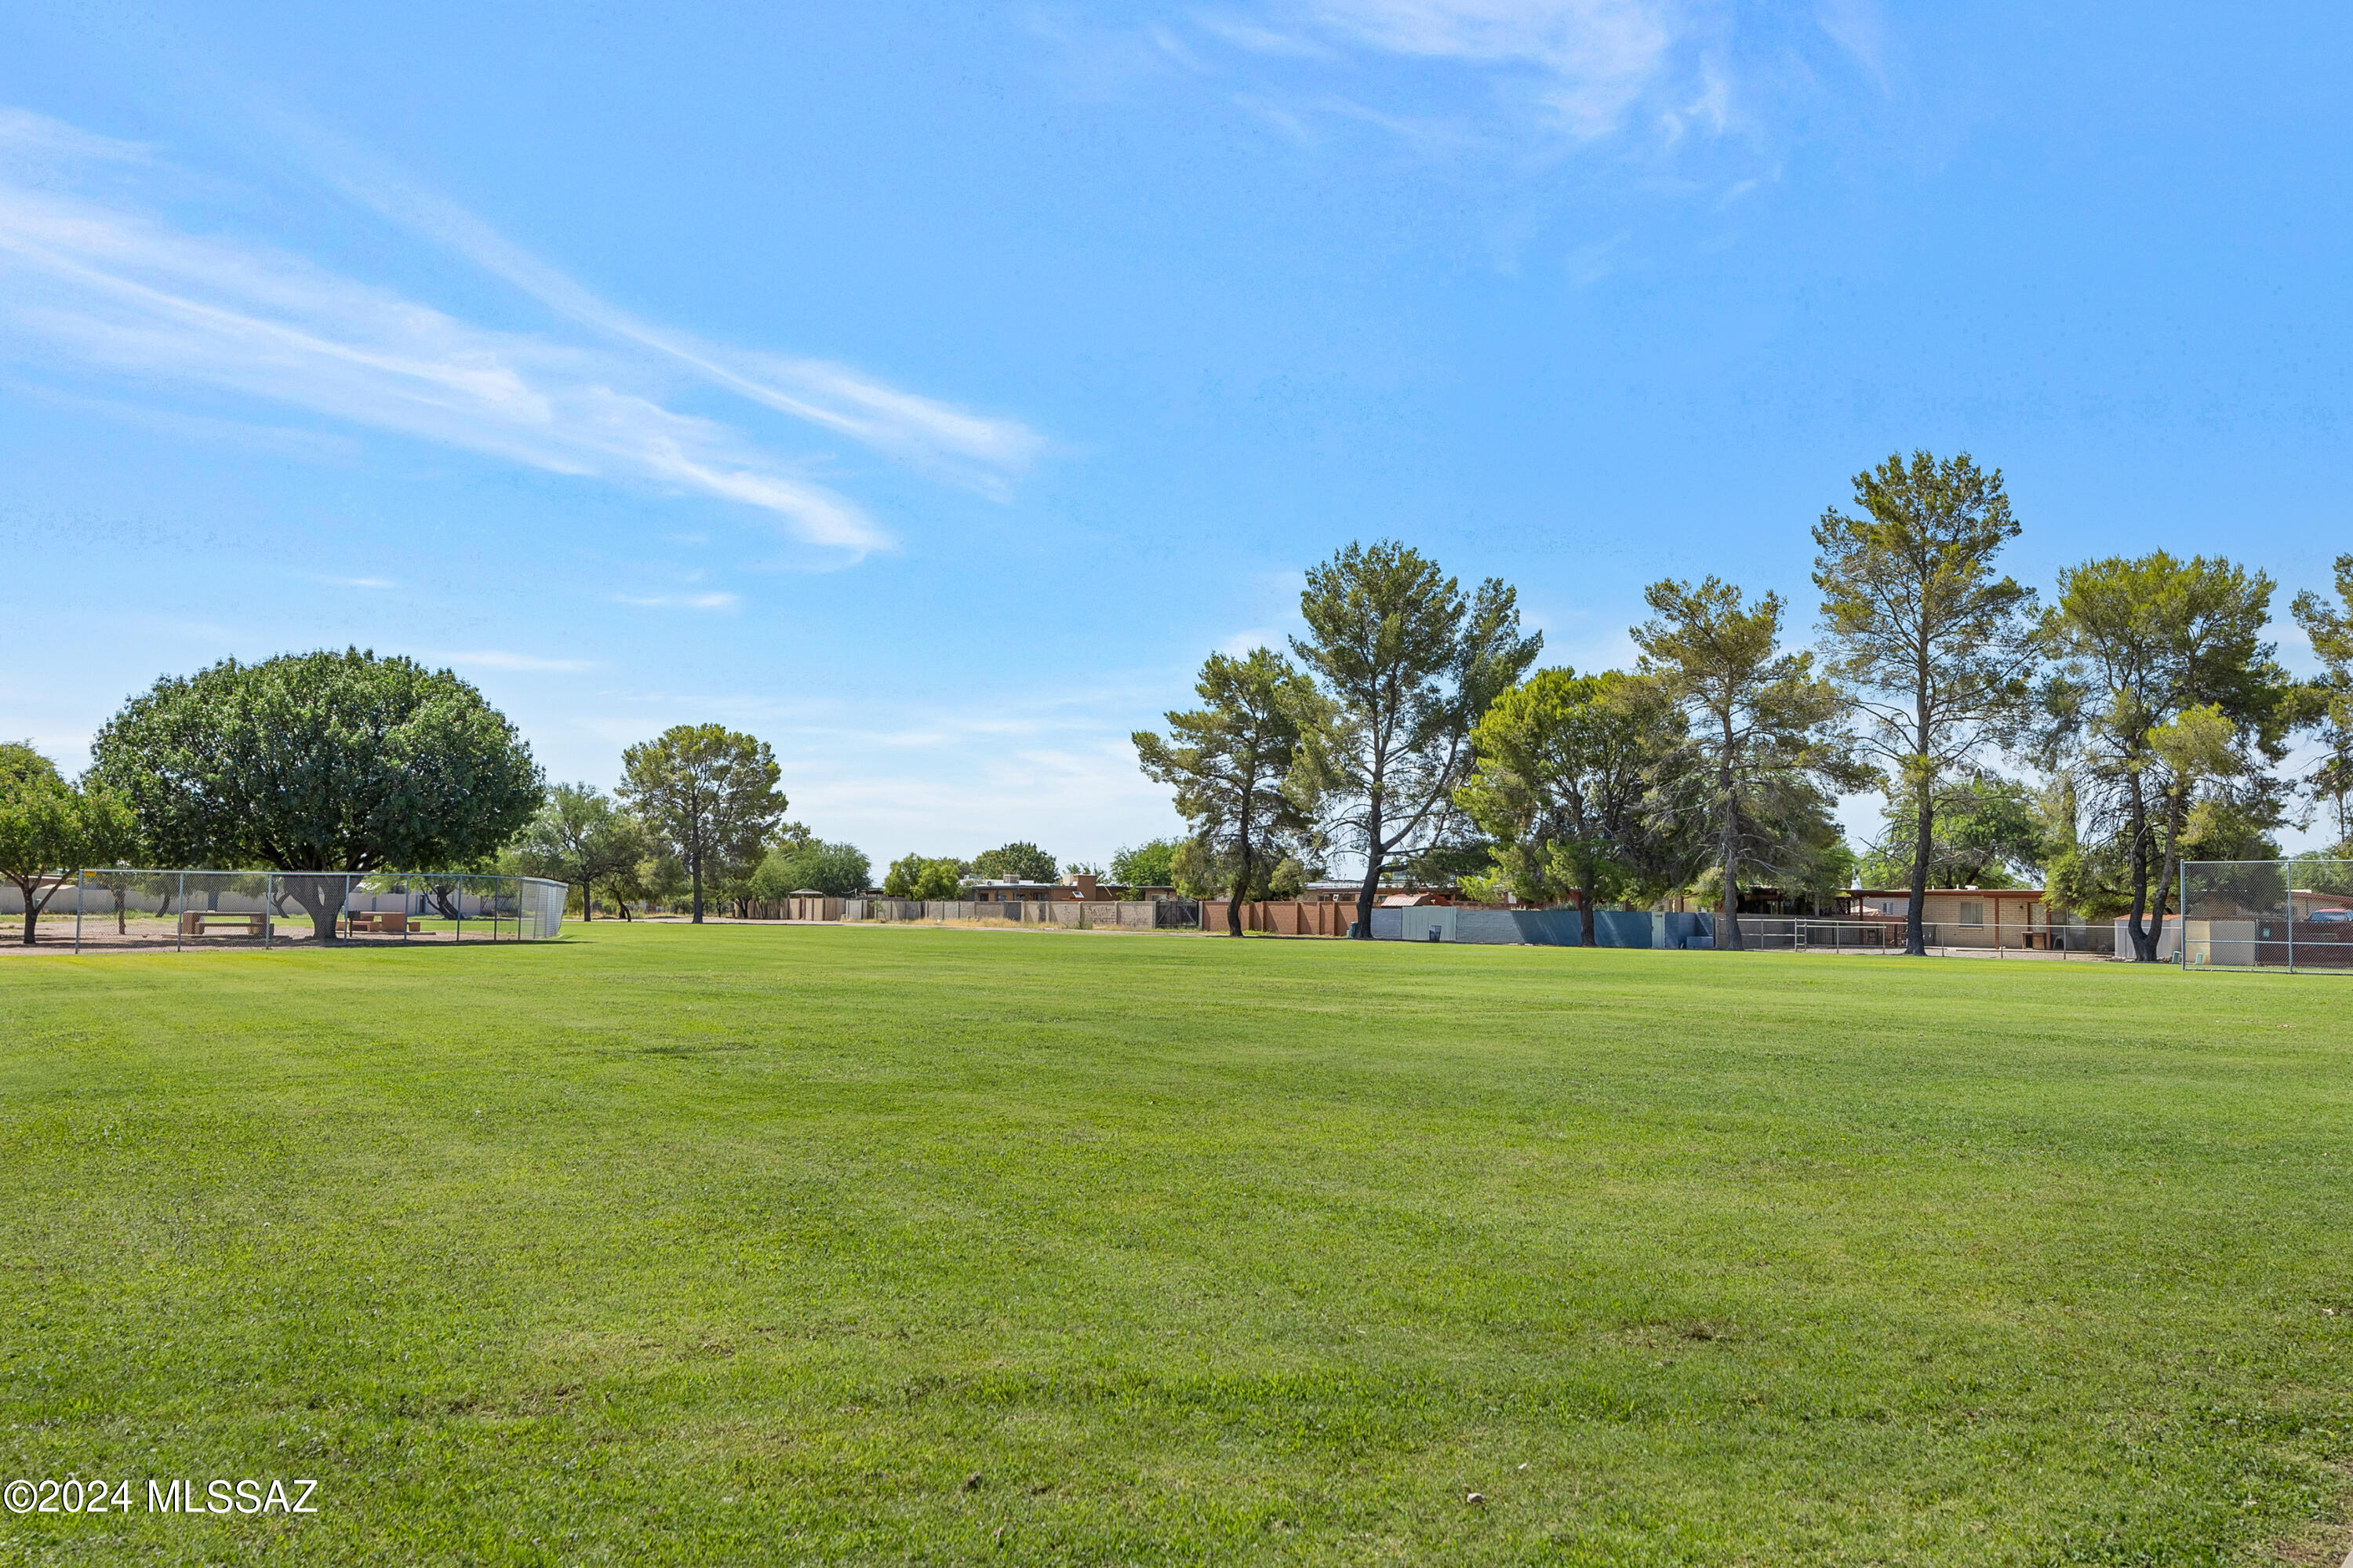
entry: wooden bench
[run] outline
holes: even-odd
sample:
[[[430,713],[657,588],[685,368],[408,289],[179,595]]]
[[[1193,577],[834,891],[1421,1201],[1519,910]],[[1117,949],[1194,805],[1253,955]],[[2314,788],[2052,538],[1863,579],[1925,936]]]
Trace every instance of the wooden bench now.
[[[263,933],[264,914],[260,913],[232,913],[188,910],[180,916],[179,932],[182,937],[199,937],[205,935],[207,927],[225,927],[240,928],[246,935],[259,936]]]

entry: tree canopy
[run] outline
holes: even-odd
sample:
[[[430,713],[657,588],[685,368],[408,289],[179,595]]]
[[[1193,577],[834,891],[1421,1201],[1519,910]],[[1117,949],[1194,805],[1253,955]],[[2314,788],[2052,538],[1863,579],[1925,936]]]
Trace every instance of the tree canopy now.
[[[971,861],[968,870],[974,878],[1049,883],[1057,881],[1060,874],[1057,859],[1034,843],[1017,841],[983,853]]]
[[[1645,673],[1685,712],[1690,724],[1676,759],[1682,789],[1662,798],[1659,810],[1668,821],[1679,811],[1695,814],[1712,828],[1719,883],[1718,947],[1739,948],[1738,890],[1744,871],[1759,870],[1785,886],[1804,883],[1820,854],[1829,804],[1823,786],[1859,788],[1870,781],[1870,772],[1853,762],[1835,722],[1843,706],[1838,692],[1816,673],[1810,653],[1782,652],[1779,643],[1784,601],[1769,592],[1750,606],[1738,588],[1712,577],[1694,586],[1669,578],[1645,591],[1656,618],[1633,630]]]
[[[2307,636],[2325,673],[2315,688],[2324,756],[2305,780],[2316,799],[2329,808],[2339,857],[2353,856],[2353,554],[2338,555],[2334,563],[2334,582],[2338,602],[2333,606],[2324,596],[2308,590],[2299,593],[2292,604],[2295,619]]]
[[[2127,926],[2136,960],[2155,962],[2185,829],[2201,791],[2246,811],[2276,813],[2275,789],[2267,768],[2284,755],[2284,734],[2299,716],[2300,688],[2287,677],[2263,637],[2274,585],[2268,577],[2219,558],[2182,560],[2161,551],[2137,558],[2106,557],[2063,571],[2058,598],[2042,618],[2039,635],[2061,667],[2044,688],[2048,720],[2042,745],[2048,763],[2068,770],[2095,824],[2107,826],[2121,842]]]
[[[1995,555],[2019,533],[1999,471],[1980,471],[1967,453],[1942,461],[1922,450],[1907,462],[1896,455],[1853,479],[1856,514],[1828,509],[1812,534],[1819,549],[1813,580],[1822,592],[1829,673],[1837,681],[1860,723],[1858,741],[1883,770],[1889,799],[1908,816],[1912,844],[1901,859],[1908,869],[1907,952],[1925,954],[1924,896],[1935,861],[1935,816],[1970,776],[1986,747],[2007,738],[2029,713],[2037,653],[2031,635],[2032,591],[1993,571]]]
[[[1314,791],[1333,828],[1365,858],[1356,930],[1366,938],[1382,873],[1390,856],[1426,844],[1448,826],[1455,791],[1470,770],[1470,731],[1497,695],[1520,679],[1542,649],[1541,634],[1521,632],[1515,591],[1496,578],[1486,579],[1470,598],[1431,561],[1402,544],[1381,540],[1369,546],[1353,543],[1309,572],[1300,605],[1311,635],[1291,641],[1324,698],[1317,725],[1307,734],[1302,787]]]
[[[754,897],[772,901],[810,888],[831,897],[849,897],[864,891],[869,884],[871,864],[865,853],[848,842],[820,842],[813,841],[770,850],[750,882]]]
[[[705,884],[722,884],[757,864],[767,836],[782,820],[788,802],[777,785],[782,772],[766,743],[716,724],[677,726],[624,752],[621,796],[654,836],[684,864],[691,895],[691,918],[703,921]]]
[[[1596,941],[1595,910],[1601,900],[1623,897],[1655,878],[1662,866],[1646,810],[1656,777],[1683,746],[1686,727],[1682,715],[1655,682],[1613,671],[1584,677],[1565,667],[1539,671],[1498,697],[1472,732],[1474,770],[1456,800],[1479,828],[1496,841],[1491,855],[1502,879],[1517,896],[1540,906],[1576,895],[1585,944]]]
[[[79,789],[68,783],[52,762],[26,744],[0,744],[0,877],[18,890],[24,911],[21,944],[36,945],[37,921],[59,886],[70,879],[69,873],[94,864],[121,863],[136,842],[136,824],[129,805],[119,794],[100,783]]]
[[[1886,831],[1880,843],[1863,858],[1860,871],[1867,886],[2010,887],[2042,873],[2052,853],[2052,828],[2042,803],[2024,783],[1989,775],[1953,780],[1940,791],[1924,876],[1919,874],[1916,807],[1898,791],[1886,796],[1883,816]]]
[[[542,776],[515,728],[463,680],[409,660],[352,650],[279,656],[249,666],[229,659],[189,677],[166,677],[123,706],[93,742],[93,779],[128,800],[146,845],[167,864],[269,867],[289,872],[351,872],[469,864],[487,859],[525,825],[542,800]],[[287,887],[311,915],[322,940],[332,940],[343,894],[339,879],[293,877]]]
[[[961,892],[969,869],[962,861],[950,857],[927,857],[912,853],[892,863],[887,872],[882,892],[890,897],[916,900],[955,900]]]
[[[1196,841],[1230,866],[1227,917],[1229,936],[1242,932],[1241,908],[1293,849],[1307,841],[1314,828],[1313,797],[1299,768],[1303,735],[1322,717],[1322,705],[1312,686],[1279,654],[1261,647],[1238,659],[1221,652],[1209,655],[1195,684],[1204,706],[1166,714],[1170,736],[1142,730],[1131,736],[1146,776],[1175,788],[1175,809],[1191,824]]]
[[[1180,841],[1160,837],[1134,846],[1123,847],[1113,855],[1109,869],[1111,882],[1127,887],[1174,886],[1173,860]]]
[[[510,852],[512,863],[519,873],[563,882],[581,889],[584,919],[593,919],[593,888],[628,877],[649,852],[647,838],[639,824],[599,789],[585,783],[555,785]]]

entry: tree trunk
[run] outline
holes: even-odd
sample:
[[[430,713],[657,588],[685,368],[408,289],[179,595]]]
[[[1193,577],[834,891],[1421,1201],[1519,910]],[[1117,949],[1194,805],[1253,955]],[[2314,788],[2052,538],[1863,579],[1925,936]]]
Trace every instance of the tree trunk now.
[[[593,921],[593,884],[585,878],[582,885],[583,897],[583,923]]]
[[[1728,762],[1719,769],[1719,787],[1724,798],[1724,816],[1721,832],[1720,854],[1723,882],[1720,901],[1721,912],[1714,946],[1719,950],[1741,950],[1743,944],[1737,923],[1737,895],[1738,832],[1737,807],[1733,793],[1731,768]],[[1727,725],[1726,749],[1731,747]]]
[[[1926,956],[1925,931],[1925,903],[1930,860],[1933,853],[1933,800],[1925,783],[1920,787],[1916,803],[1915,855],[1909,881],[1906,922],[1906,955]]]
[[[702,858],[699,853],[690,853],[689,864],[691,881],[691,923],[703,923]]]
[[[337,926],[348,891],[346,879],[340,874],[288,874],[280,877],[284,895],[293,897],[313,922],[315,940],[323,945],[337,942]]]
[[[1588,866],[1581,880],[1578,890],[1578,904],[1580,918],[1580,945],[1589,948],[1598,946],[1595,883]]]
[[[24,906],[24,923],[20,939],[23,946],[37,946],[36,930],[39,909],[32,895],[39,878],[26,881],[11,877],[11,881],[18,888]]]
[[[1370,918],[1384,863],[1384,853],[1380,839],[1381,815],[1377,797],[1368,806],[1366,834],[1366,871],[1356,900],[1357,915],[1353,934],[1356,939],[1370,940]]]
[[[127,887],[119,885],[114,890],[114,906],[118,922],[118,935],[127,935],[127,916],[126,911]]]
[[[1228,903],[1228,935],[1238,939],[1243,933],[1240,906],[1250,891],[1253,867],[1250,816],[1246,794],[1243,809],[1240,814],[1237,874]]]
[[[2132,944],[2135,962],[2156,962],[2157,938],[2145,927],[2144,918],[2147,907],[2148,858],[2148,831],[2145,801],[2138,777],[2136,773],[2128,781],[2129,825],[2132,845],[2129,862],[2132,895],[2127,919],[2127,934]]]
[[[2169,792],[2165,844],[2160,863],[2160,873],[2155,890],[2152,931],[2149,943],[2149,961],[2157,961],[2167,909],[2179,874],[2179,838],[2186,815],[2188,789]],[[2179,913],[2186,922],[2186,908]]]

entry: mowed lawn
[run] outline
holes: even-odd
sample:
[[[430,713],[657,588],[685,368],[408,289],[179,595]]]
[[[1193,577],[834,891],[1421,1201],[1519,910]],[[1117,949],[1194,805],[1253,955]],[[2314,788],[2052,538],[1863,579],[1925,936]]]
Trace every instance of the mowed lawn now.
[[[142,1512],[0,1517],[0,1560],[41,1563],[2112,1563],[2335,1562],[2353,1479],[2353,982],[2043,964],[1210,940],[1177,936],[596,924],[553,945],[0,960],[0,1477],[131,1479]],[[153,1516],[147,1478],[316,1478],[316,1515]]]

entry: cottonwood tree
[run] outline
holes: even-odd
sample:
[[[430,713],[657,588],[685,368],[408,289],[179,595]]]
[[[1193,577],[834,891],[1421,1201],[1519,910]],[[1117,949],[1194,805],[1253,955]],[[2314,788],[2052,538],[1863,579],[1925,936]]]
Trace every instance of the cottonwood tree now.
[[[1654,681],[1615,671],[1583,677],[1565,667],[1539,671],[1498,697],[1472,732],[1474,770],[1455,799],[1477,827],[1498,842],[1492,856],[1515,893],[1533,903],[1547,903],[1565,891],[1576,894],[1583,944],[1596,944],[1596,906],[1604,898],[1620,898],[1641,884],[1655,863],[1646,809],[1657,771],[1679,750],[1686,735],[1684,718]]]
[[[2033,673],[2041,658],[2032,632],[2033,591],[1993,571],[1994,556],[2019,533],[1999,471],[1980,471],[1967,453],[1944,461],[1917,450],[1907,463],[1897,455],[1853,478],[1855,514],[1829,509],[1812,532],[1819,549],[1813,579],[1821,593],[1827,673],[1843,689],[1858,725],[1859,746],[1883,768],[1889,797],[1910,819],[1906,952],[1925,954],[1925,894],[1935,856],[1936,813],[1973,773],[1972,760],[2012,736],[2031,713]]]
[[[1313,831],[1313,798],[1298,770],[1303,734],[1318,722],[1322,708],[1314,691],[1287,659],[1261,647],[1240,658],[1214,652],[1205,663],[1195,686],[1204,706],[1165,715],[1170,736],[1140,730],[1131,736],[1145,776],[1176,788],[1175,806],[1204,849],[1229,862],[1232,875],[1226,910],[1229,935],[1242,933],[1241,907],[1290,845]]]
[[[647,837],[638,823],[592,784],[555,785],[512,849],[513,866],[522,874],[542,876],[581,888],[584,919],[593,919],[593,887],[630,872],[648,853]]]
[[[406,659],[353,650],[284,655],[248,666],[231,659],[188,677],[166,677],[125,705],[94,740],[92,775],[131,802],[143,840],[165,864],[266,865],[289,874],[280,885],[311,917],[319,941],[332,942],[347,888],[341,873],[477,863],[493,854],[528,821],[543,798],[541,775],[515,728],[467,682]]]
[[[1738,889],[1744,870],[1763,870],[1785,883],[1799,882],[1820,853],[1820,825],[1827,815],[1823,787],[1862,788],[1873,776],[1850,755],[1851,741],[1836,726],[1843,705],[1838,691],[1816,673],[1810,654],[1779,649],[1784,600],[1769,592],[1749,606],[1739,588],[1711,576],[1694,587],[1671,578],[1652,585],[1644,595],[1656,618],[1633,630],[1642,673],[1653,679],[1688,718],[1687,736],[1671,758],[1679,785],[1658,808],[1663,826],[1683,812],[1697,815],[1707,823],[1722,883],[1717,946],[1739,948]]]
[[[2316,800],[2327,802],[2332,810],[2337,852],[2353,856],[2353,553],[2335,558],[2335,585],[2340,604],[2333,606],[2322,596],[2307,590],[2298,594],[2293,603],[2294,617],[2306,634],[2326,673],[2315,690],[2325,756],[2305,781]]]
[[[755,863],[765,840],[782,819],[789,802],[777,786],[782,772],[766,743],[716,724],[675,726],[624,752],[620,796],[659,842],[674,853],[686,870],[691,895],[691,919],[703,921],[705,884],[724,882],[734,868]]]
[[[2182,560],[2160,551],[2137,558],[2106,557],[2063,571],[2057,599],[2042,618],[2040,635],[2062,668],[2045,687],[2048,724],[2042,742],[2047,764],[2068,768],[2095,816],[2121,840],[2128,903],[2127,924],[2135,961],[2154,963],[2179,861],[2182,832],[2201,787],[2224,780],[2254,799],[2270,792],[2269,768],[2284,755],[2284,733],[2300,715],[2300,694],[2263,639],[2274,583],[2221,558]]]
[[[1321,690],[1324,713],[1303,736],[1302,785],[1323,801],[1328,821],[1366,860],[1354,934],[1367,940],[1381,875],[1391,855],[1427,844],[1444,827],[1472,760],[1469,735],[1496,696],[1520,680],[1542,650],[1540,634],[1521,634],[1515,591],[1496,578],[1486,579],[1470,598],[1430,560],[1392,540],[1367,546],[1354,543],[1309,571],[1300,607],[1311,635],[1291,642]]]
[[[135,822],[127,802],[100,783],[78,788],[66,782],[54,764],[26,744],[0,744],[0,877],[18,890],[24,911],[21,945],[36,946],[37,920],[58,888],[72,880],[71,873],[92,863],[118,863],[127,857],[135,838]]]

